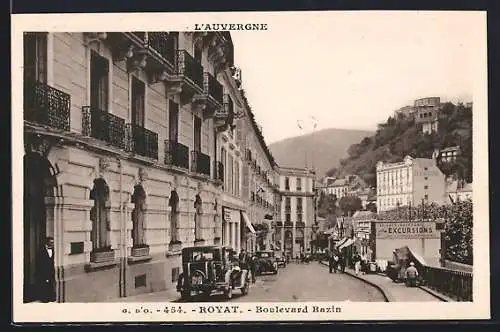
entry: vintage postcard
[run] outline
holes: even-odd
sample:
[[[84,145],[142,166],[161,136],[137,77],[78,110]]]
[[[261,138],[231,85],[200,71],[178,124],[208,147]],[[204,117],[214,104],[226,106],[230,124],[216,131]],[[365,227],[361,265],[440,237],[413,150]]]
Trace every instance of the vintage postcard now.
[[[356,11],[317,12],[12,15],[13,170],[13,305],[15,322],[185,322],[484,319],[490,317],[486,12]]]

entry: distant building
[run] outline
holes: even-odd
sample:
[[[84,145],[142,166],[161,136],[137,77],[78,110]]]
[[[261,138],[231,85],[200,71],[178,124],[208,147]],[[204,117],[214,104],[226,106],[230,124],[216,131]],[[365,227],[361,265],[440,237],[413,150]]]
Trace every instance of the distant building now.
[[[377,164],[377,208],[379,212],[393,209],[399,206],[418,205],[424,200],[427,202],[435,202],[441,205],[445,200],[445,176],[437,166],[435,159],[417,158],[413,158],[407,155],[402,162],[392,163],[385,163],[380,160]]]
[[[448,203],[454,203],[458,201],[472,200],[473,196],[472,189],[472,183],[466,183],[455,180],[449,180],[446,184],[446,192]]]
[[[422,124],[422,132],[425,133],[430,134],[438,131],[438,125],[439,121],[438,116],[439,109],[437,107],[435,108],[421,107],[423,108],[419,108],[415,114],[415,124]]]
[[[414,101],[414,106],[417,107],[435,107],[440,106],[441,100],[440,102],[440,97],[424,97],[426,98],[421,98]]]
[[[279,188],[282,198],[280,211],[281,211],[280,221],[277,225],[276,232],[277,243],[281,250],[286,252],[294,257],[301,252],[310,251],[311,245],[315,213],[315,198],[314,183],[315,175],[314,171],[302,168],[280,167],[279,172],[280,181]]]
[[[395,111],[394,117],[395,116],[397,119],[399,116],[408,117],[412,117],[417,110],[418,109],[414,106],[408,105],[409,106],[405,106]]]
[[[330,195],[335,195],[339,199],[345,196],[356,196],[360,190],[364,190],[366,187],[366,183],[357,175],[349,175],[343,178],[329,178],[328,181],[324,181],[324,185],[321,189],[325,194]]]
[[[441,162],[454,162],[460,154],[461,151],[459,146],[450,146],[452,147],[448,147],[441,149],[436,149],[434,153],[436,158]]]

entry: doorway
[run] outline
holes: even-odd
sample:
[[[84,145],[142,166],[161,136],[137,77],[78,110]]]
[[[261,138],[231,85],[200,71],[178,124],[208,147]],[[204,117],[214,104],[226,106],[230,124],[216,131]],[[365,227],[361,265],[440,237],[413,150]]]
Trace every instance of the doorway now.
[[[38,300],[37,296],[38,282],[36,274],[37,260],[37,254],[44,244],[45,238],[47,234],[47,229],[45,196],[53,196],[49,191],[53,188],[47,184],[47,180],[51,177],[50,165],[47,159],[36,153],[29,153],[24,156],[23,164],[24,162],[24,222],[23,226],[24,230],[24,269],[23,292],[23,303],[32,302]]]

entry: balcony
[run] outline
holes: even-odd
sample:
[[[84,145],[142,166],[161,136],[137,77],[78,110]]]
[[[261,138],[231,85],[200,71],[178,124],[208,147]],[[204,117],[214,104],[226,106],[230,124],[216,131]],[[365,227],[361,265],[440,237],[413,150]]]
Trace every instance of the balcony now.
[[[175,54],[175,67],[173,76],[166,81],[167,85],[167,90],[169,94],[180,94],[181,100],[181,104],[186,104],[192,102],[195,95],[203,95],[204,91],[204,86],[203,77],[204,73],[203,66],[186,51],[184,50],[177,50]]]
[[[203,76],[203,94],[196,94],[194,97],[195,102],[203,105],[205,109],[205,117],[207,118],[212,117],[216,113],[220,118],[220,110],[223,106],[223,87],[217,80],[214,76],[207,72],[205,72]]]
[[[128,147],[130,151],[141,156],[153,159],[158,160],[158,134],[147,129],[141,126],[134,124],[127,124],[127,131],[130,138],[129,142],[132,144]]]
[[[108,42],[112,45],[112,49],[114,61],[125,61],[129,72],[132,72],[143,69],[148,75],[149,83],[156,83],[165,80],[174,73],[175,63],[175,39],[167,32],[109,32],[107,38]]]
[[[205,175],[210,176],[211,173],[210,168],[210,156],[209,156],[198,151],[191,151],[191,161],[192,159],[191,167],[191,171],[196,173]]]
[[[303,228],[305,227],[305,223],[301,221],[297,221],[296,224],[296,228]]]
[[[25,82],[24,89],[24,120],[51,127],[52,128],[66,131],[70,131],[70,111],[71,99],[70,95],[41,82]]]
[[[125,120],[107,112],[90,106],[84,106],[82,109],[82,133],[84,136],[93,137],[119,149],[125,149],[125,133],[126,131]]]
[[[187,169],[189,168],[189,148],[186,146],[178,142],[169,140],[165,140],[164,144],[165,152],[165,164],[171,165],[182,168]]]

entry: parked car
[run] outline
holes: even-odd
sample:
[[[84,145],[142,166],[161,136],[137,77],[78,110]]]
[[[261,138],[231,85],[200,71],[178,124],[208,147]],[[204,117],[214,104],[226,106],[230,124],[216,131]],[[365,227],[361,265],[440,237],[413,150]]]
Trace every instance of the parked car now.
[[[227,299],[231,299],[233,295],[233,290],[241,290],[243,295],[248,294],[250,281],[248,269],[240,269],[237,263],[231,262],[229,250],[223,247],[213,246],[206,246],[202,247],[187,247],[182,250],[182,272],[179,276],[177,284],[177,291],[181,293],[182,300],[190,300],[199,295],[208,296],[218,293],[223,293]]]
[[[275,255],[278,267],[286,267],[287,263],[285,254],[283,252],[279,251],[275,251]]]
[[[277,274],[278,272],[278,263],[276,259],[274,251],[269,250],[265,251],[256,251],[255,255],[257,259],[256,264],[256,275],[260,275],[264,273],[268,273]]]

